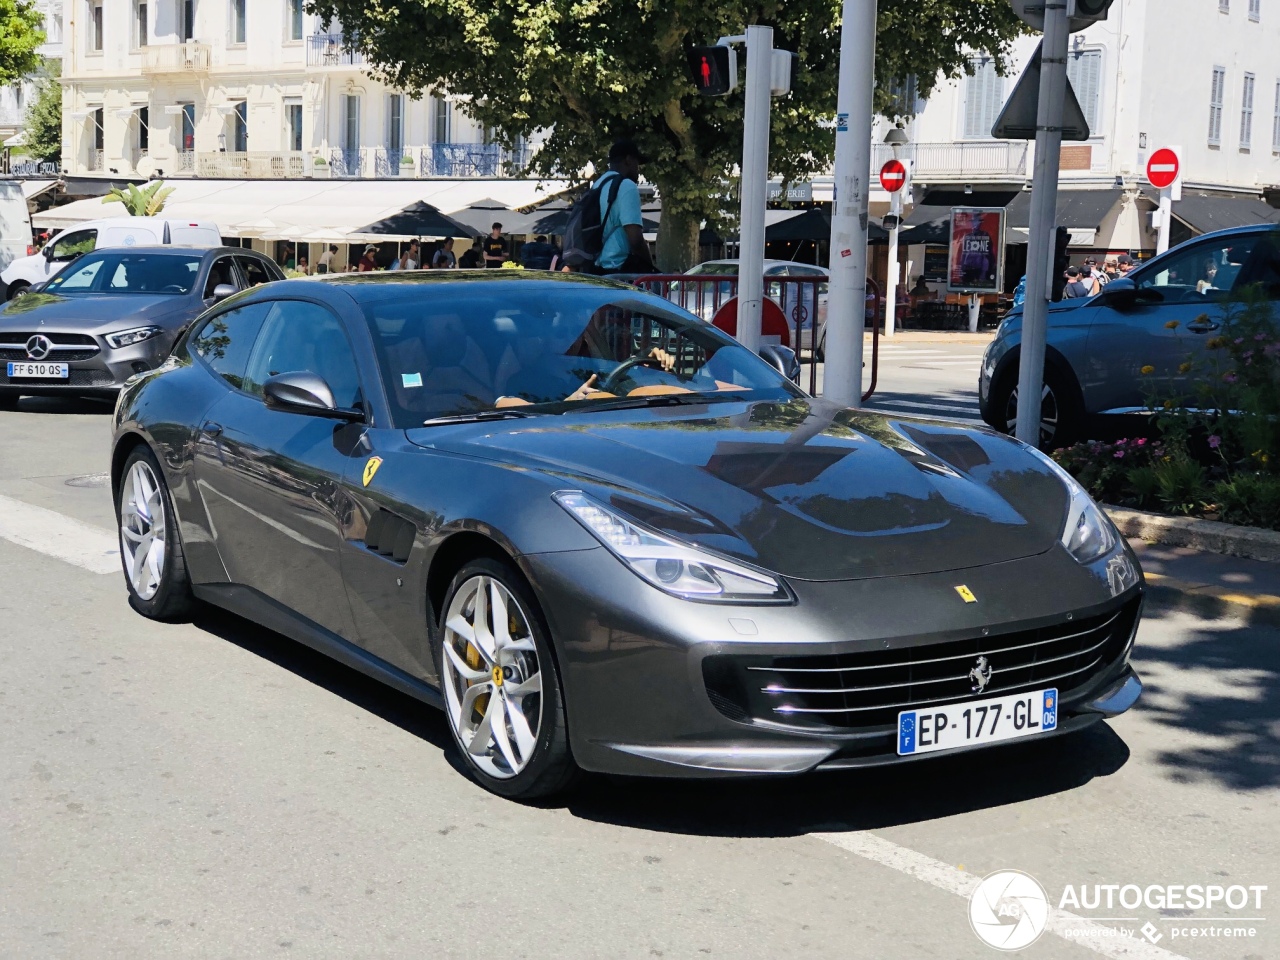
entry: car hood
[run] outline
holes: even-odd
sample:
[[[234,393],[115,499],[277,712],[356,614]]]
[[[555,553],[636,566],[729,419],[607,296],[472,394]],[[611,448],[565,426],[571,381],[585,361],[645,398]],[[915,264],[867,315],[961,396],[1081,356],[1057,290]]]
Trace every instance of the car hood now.
[[[669,408],[582,413],[408,431],[413,443],[548,473],[565,488],[581,488],[658,530],[796,579],[841,580],[930,573],[1013,560],[1046,552],[1060,539],[1068,497],[1061,480],[1014,440],[984,430],[841,408],[819,400],[799,399],[787,402],[724,402],[673,411]]]
[[[200,303],[184,296],[157,296],[131,295],[107,296],[64,296],[46,293],[27,293],[6,305],[0,312],[0,330],[37,330],[43,327],[92,333],[120,329],[122,322],[130,326],[155,325],[172,326],[204,308]]]

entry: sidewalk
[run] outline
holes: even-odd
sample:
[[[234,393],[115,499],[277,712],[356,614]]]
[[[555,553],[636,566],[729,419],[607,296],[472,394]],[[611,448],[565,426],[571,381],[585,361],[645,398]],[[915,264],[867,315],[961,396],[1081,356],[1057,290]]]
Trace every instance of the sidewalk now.
[[[891,339],[881,332],[880,341],[881,346],[892,344],[955,344],[984,346],[992,341],[995,331],[989,330],[972,333],[968,331],[932,330],[898,330]],[[873,336],[868,330],[864,339],[869,348]]]
[[[1250,622],[1280,625],[1280,564],[1202,552],[1184,547],[1171,547],[1133,539],[1130,543],[1140,559],[1153,599],[1165,608],[1186,609],[1206,617],[1238,617]]]

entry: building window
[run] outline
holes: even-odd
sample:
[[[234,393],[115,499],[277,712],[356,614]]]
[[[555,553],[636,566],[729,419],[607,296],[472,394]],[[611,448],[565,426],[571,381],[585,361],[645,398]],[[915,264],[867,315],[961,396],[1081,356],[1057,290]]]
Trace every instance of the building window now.
[[[1219,0],[1218,4],[1218,8],[1221,13],[1229,13],[1230,7],[1229,0]]]
[[[299,152],[303,149],[302,106],[301,102],[286,102],[285,107],[287,134],[288,138],[287,149],[292,151]]]
[[[149,106],[143,105],[138,108],[137,112],[138,122],[137,145],[138,150],[142,153],[149,151]]]
[[[232,117],[232,138],[233,144],[232,149],[236,152],[246,152],[248,148],[247,139],[247,105],[245,101],[239,101],[235,105]]]
[[[1208,144],[1212,146],[1220,145],[1225,94],[1226,69],[1222,67],[1213,67],[1209,116]]]
[[[133,20],[132,41],[134,48],[145,48],[148,44],[148,4],[139,0],[135,0],[133,7]]]
[[[360,149],[360,97],[356,95],[342,95],[342,149],[349,154]]]
[[[288,22],[287,36],[290,40],[299,41],[303,39],[303,0],[287,0]]]
[[[388,157],[393,164],[398,164],[403,153],[404,139],[403,135],[404,101],[404,95],[393,93],[388,96],[387,107],[387,128],[386,145]]]
[[[1260,21],[1261,0],[1250,0],[1249,5],[1249,19],[1254,22]]]
[[[892,117],[908,117],[915,116],[919,111],[920,105],[918,101],[918,83],[916,75],[910,75],[903,79],[896,79],[891,81],[888,89],[889,102],[886,108],[886,115]]]
[[[104,116],[104,111],[101,106],[92,110],[90,117],[93,126],[92,139],[92,143],[94,151],[100,151],[104,149],[104,130],[103,126]]]
[[[1240,139],[1240,148],[1243,152],[1251,149],[1252,136],[1255,75],[1245,73],[1242,93]]]
[[[1103,51],[1099,50],[1081,50],[1070,53],[1068,59],[1068,77],[1086,119],[1091,136],[1097,136],[1100,128],[1100,113]]]
[[[995,61],[987,57],[971,59],[972,74],[967,77],[964,104],[964,138],[988,138],[1004,103],[1003,78],[997,74]]]
[[[446,99],[434,95],[431,99],[432,109],[432,142],[438,144],[449,143],[451,132],[450,104]]]
[[[1275,101],[1273,111],[1273,124],[1272,147],[1274,152],[1280,153],[1280,80],[1276,82],[1275,95]]]
[[[194,39],[195,13],[195,0],[179,0],[179,30],[180,40],[189,41]]]
[[[90,42],[89,47],[91,52],[101,52],[103,48],[103,5],[102,0],[93,0],[90,4]]]
[[[181,105],[182,114],[180,151],[185,152],[193,152],[195,148],[194,138],[195,134],[195,103],[185,103]]]
[[[231,0],[231,44],[244,44],[246,40],[246,0]]]

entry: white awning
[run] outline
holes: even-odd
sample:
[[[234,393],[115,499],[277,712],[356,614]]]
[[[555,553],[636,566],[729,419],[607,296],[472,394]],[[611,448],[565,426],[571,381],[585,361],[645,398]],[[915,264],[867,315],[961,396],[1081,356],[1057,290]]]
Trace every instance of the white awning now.
[[[323,179],[226,181],[176,178],[165,182],[174,188],[162,213],[168,217],[216,223],[224,236],[301,235],[324,231],[329,236],[341,231],[344,236],[356,225],[368,224],[391,215],[418,201],[425,201],[447,214],[488,198],[514,209],[531,205],[564,191],[569,185],[561,181],[498,179],[432,180],[327,180]],[[36,228],[60,228],[93,219],[124,215],[122,207],[92,197],[46,211],[33,217]]]
[[[22,181],[22,187],[24,199],[30,200],[39,196],[58,186],[61,181],[54,179],[46,179],[42,180],[26,180]]]

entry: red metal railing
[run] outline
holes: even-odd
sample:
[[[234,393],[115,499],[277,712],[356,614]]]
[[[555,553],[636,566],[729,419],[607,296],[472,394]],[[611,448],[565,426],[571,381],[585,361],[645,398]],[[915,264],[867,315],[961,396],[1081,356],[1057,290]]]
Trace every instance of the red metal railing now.
[[[788,328],[789,345],[795,350],[801,366],[809,365],[809,393],[817,396],[817,349],[823,344],[825,335],[828,279],[820,276],[770,276],[765,278],[764,295],[779,309]],[[737,275],[681,274],[655,274],[637,277],[633,282],[636,286],[679,305],[707,322],[712,322],[722,307],[737,296],[738,279]],[[869,318],[873,329],[870,389],[863,396],[864,402],[875,392],[878,376],[878,352],[882,311],[880,286],[869,278],[867,282],[868,304],[874,304],[873,318]]]

